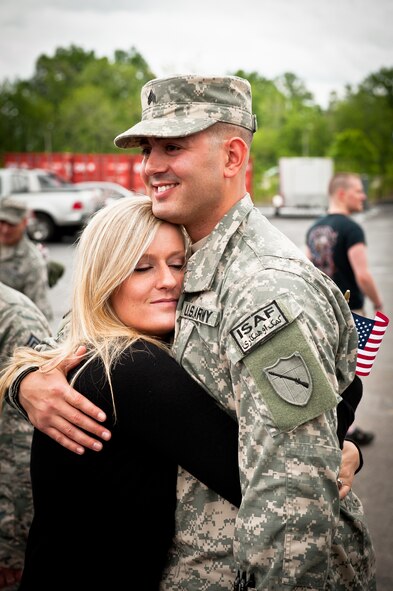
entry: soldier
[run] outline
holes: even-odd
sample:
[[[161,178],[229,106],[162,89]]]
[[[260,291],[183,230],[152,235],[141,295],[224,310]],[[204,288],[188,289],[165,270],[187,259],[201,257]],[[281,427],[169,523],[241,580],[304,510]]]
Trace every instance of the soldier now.
[[[337,436],[337,401],[354,377],[357,346],[356,331],[348,305],[334,282],[320,273],[296,247],[257,211],[245,189],[246,169],[256,121],[251,108],[251,88],[247,81],[238,77],[204,77],[191,75],[152,80],[142,88],[142,121],[115,138],[115,144],[122,148],[140,147],[144,157],[141,174],[157,217],[185,225],[193,243],[193,253],[187,266],[183,292],[179,302],[174,352],[182,366],[219,401],[239,421],[239,464],[243,498],[238,514],[234,507],[180,469],[178,478],[177,531],[161,586],[162,591],[220,591],[232,589],[322,589],[332,591],[375,590],[374,553],[359,499],[350,490],[350,482],[339,476],[341,454]],[[99,410],[70,389],[60,371],[52,375],[51,393],[45,389],[46,412],[42,411],[41,377],[34,373],[20,376],[20,400],[32,420],[67,448],[82,453],[84,444],[98,451],[103,446],[80,428],[107,440],[111,435],[83,413],[102,420]]]
[[[16,584],[20,578],[24,561],[25,546],[32,516],[32,503],[30,477],[30,450],[33,428],[16,410],[4,403],[0,417],[0,452],[1,474],[0,499],[0,589],[7,586],[9,591],[17,588]],[[0,371],[16,346],[35,346],[43,339],[50,336],[50,328],[46,319],[37,307],[24,295],[0,282]]]
[[[48,291],[49,287],[47,265],[46,261],[37,247],[26,234],[29,212],[26,204],[14,198],[3,198],[0,202],[0,281],[13,288],[23,293],[34,302],[50,322],[53,320],[53,312],[48,297]]]

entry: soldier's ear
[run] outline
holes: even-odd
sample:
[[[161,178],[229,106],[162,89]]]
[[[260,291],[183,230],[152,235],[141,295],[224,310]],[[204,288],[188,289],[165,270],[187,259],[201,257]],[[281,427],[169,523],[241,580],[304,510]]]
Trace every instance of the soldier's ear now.
[[[242,168],[245,162],[248,158],[248,147],[245,141],[239,137],[233,137],[225,141],[226,155],[227,159],[225,167],[225,174],[226,178],[234,177]]]

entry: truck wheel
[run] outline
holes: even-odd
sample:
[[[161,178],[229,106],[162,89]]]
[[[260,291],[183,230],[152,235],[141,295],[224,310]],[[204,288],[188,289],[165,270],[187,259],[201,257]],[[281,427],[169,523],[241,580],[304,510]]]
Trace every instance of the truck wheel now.
[[[27,227],[27,233],[30,238],[35,241],[41,241],[45,242],[53,241],[56,235],[56,227],[54,223],[50,217],[45,214],[41,213],[35,213],[34,216],[29,223]]]

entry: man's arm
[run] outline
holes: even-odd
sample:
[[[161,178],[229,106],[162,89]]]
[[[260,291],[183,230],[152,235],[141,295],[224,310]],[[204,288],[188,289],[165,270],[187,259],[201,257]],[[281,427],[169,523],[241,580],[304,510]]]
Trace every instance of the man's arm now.
[[[76,355],[65,360],[55,369],[48,372],[35,371],[30,373],[21,381],[19,389],[19,403],[27,413],[29,419],[34,426],[71,451],[78,454],[84,454],[85,447],[99,452],[102,448],[102,442],[92,436],[98,437],[105,441],[110,439],[111,433],[99,423],[105,421],[106,415],[96,406],[70,386],[65,377],[68,371],[77,365],[84,353],[84,349],[80,348]]]
[[[372,302],[376,310],[382,310],[383,304],[375,282],[369,269],[367,258],[367,249],[365,243],[357,243],[348,250],[348,257],[351,265],[354,272],[355,278],[361,290]]]

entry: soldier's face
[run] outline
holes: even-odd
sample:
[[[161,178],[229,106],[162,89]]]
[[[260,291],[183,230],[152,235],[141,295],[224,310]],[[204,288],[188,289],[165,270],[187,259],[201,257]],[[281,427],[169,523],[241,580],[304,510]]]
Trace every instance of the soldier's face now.
[[[26,222],[24,221],[19,224],[11,224],[7,222],[0,220],[0,244],[8,246],[12,246],[18,243],[21,239],[25,231],[26,226]]]
[[[193,242],[199,240],[210,233],[214,227],[226,212],[228,206],[224,201],[225,181],[223,172],[227,158],[224,141],[205,131],[189,136],[190,137],[172,139],[144,138],[141,143],[143,158],[141,176],[153,204],[153,213],[159,218],[175,223],[184,224]]]
[[[178,227],[164,223],[158,229],[154,239],[149,247],[138,263],[133,273],[125,280],[111,297],[111,303],[117,315],[123,323],[145,334],[156,336],[164,336],[174,331],[176,307],[181,291],[185,265],[185,249],[183,236]]]

